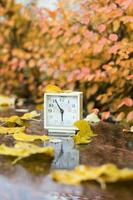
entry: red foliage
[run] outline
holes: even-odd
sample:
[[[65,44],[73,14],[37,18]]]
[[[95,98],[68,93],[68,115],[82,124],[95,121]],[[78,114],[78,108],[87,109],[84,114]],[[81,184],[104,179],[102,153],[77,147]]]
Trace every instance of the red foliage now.
[[[54,11],[50,11],[46,9],[37,10],[36,7],[28,8],[24,8],[12,0],[2,0],[0,4],[0,34],[0,92],[8,94],[14,93],[20,96],[32,98],[33,102],[42,102],[44,87],[48,84],[55,84],[67,89],[78,89],[84,91],[85,105],[88,104],[87,109],[98,108],[103,111],[109,111],[117,115],[125,110],[125,117],[132,118],[127,115],[132,109],[133,73],[133,34],[131,34],[133,30],[133,0],[87,0],[81,1],[80,11],[69,8],[68,3],[71,1],[60,1],[60,8]],[[62,6],[67,5],[67,8]]]

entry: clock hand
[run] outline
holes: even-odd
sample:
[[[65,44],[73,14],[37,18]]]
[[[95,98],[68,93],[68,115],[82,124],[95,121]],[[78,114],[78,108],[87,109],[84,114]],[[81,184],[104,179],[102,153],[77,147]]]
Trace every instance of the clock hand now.
[[[61,113],[65,111],[59,106],[59,105],[56,99],[55,101],[57,105],[60,110]]]
[[[61,119],[63,123],[63,117],[64,111],[59,105],[56,99],[55,101],[57,105],[60,110],[61,114]]]
[[[63,116],[64,112],[65,111],[61,112],[61,117],[63,123]]]

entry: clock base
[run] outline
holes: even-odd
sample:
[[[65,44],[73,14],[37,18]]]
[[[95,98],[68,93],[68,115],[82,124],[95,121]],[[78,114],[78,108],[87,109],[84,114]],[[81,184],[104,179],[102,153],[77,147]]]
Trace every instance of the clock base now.
[[[68,130],[70,131],[66,131],[56,130],[57,131],[52,130],[48,130],[48,135],[51,136],[55,136],[59,137],[57,136],[65,137],[74,136],[75,135],[75,131],[72,131]]]

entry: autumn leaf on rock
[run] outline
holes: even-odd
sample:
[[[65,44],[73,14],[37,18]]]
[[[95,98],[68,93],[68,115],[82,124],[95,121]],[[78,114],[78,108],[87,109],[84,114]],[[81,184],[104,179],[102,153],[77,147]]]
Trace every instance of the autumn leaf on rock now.
[[[16,115],[9,117],[0,117],[0,122],[7,123],[9,123],[11,125],[12,124],[16,124],[22,126],[23,124],[23,122],[19,116],[14,116]]]
[[[76,144],[86,144],[90,142],[92,137],[96,136],[91,129],[90,124],[85,120],[81,120],[76,122],[75,121],[74,126],[76,126],[79,130],[75,136],[74,135],[74,140]]]
[[[0,145],[0,155],[2,155],[16,157],[16,158],[13,163],[14,164],[18,161],[24,158],[28,157],[32,155],[38,154],[42,154],[43,155],[44,153],[44,157],[46,155],[52,157],[54,156],[54,151],[53,147],[40,147],[30,143],[22,142],[18,142],[14,147],[10,147],[3,145],[5,144]]]
[[[6,127],[0,126],[0,134],[20,134],[24,133],[25,129],[25,127]]]
[[[15,103],[15,97],[10,97],[2,95],[0,95],[0,108],[2,108],[9,107],[7,108],[11,107],[14,107]]]
[[[36,107],[37,111],[38,109],[39,111],[44,109],[44,105],[42,104],[38,104]]]
[[[100,122],[100,120],[98,116],[94,113],[90,113],[90,114],[86,116],[85,120],[89,122],[95,123]]]
[[[123,132],[128,133],[133,133],[133,126],[131,126],[130,129],[123,129]]]
[[[15,140],[17,140],[27,142],[32,142],[36,140],[46,141],[49,140],[49,137],[45,135],[40,136],[42,135],[33,135],[25,134],[24,132],[20,134],[14,134],[13,136]]]
[[[30,135],[25,133],[25,129],[27,128],[23,127],[4,127],[0,126],[0,134],[12,134],[13,138],[16,140],[28,142],[32,142],[36,140],[39,140],[44,141],[49,140],[49,137],[45,135]]]
[[[21,118],[21,120],[32,120],[32,119],[37,117],[41,115],[39,114],[35,111],[33,111],[29,113],[25,113]]]
[[[69,171],[70,170],[63,170],[53,171],[51,174],[52,178],[56,181],[63,184],[71,184],[73,185],[78,184],[84,181],[94,181],[94,180],[101,184],[102,188],[105,188],[105,183],[111,183],[119,181],[129,181],[129,180],[133,181],[133,169],[123,168],[125,169],[120,169],[116,166],[113,164],[105,164],[103,165],[98,167],[94,167],[82,165],[78,166],[73,170]]]
[[[25,121],[32,120],[37,117],[41,115],[39,114],[35,111],[31,111],[33,112],[26,113],[22,116],[20,117],[16,115],[9,117],[0,117],[0,122],[6,123],[10,125],[11,126],[15,124],[20,125],[18,126],[23,126],[24,122]]]

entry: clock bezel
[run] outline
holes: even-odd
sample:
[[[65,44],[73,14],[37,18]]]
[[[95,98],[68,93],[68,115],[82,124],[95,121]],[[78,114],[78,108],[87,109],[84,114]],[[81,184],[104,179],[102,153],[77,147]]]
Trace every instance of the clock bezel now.
[[[77,120],[78,120],[82,119],[83,115],[83,93],[81,92],[73,92],[63,93],[47,92],[49,93],[45,93],[44,96],[44,127],[46,130],[47,128],[49,132],[64,132],[73,133],[77,130],[76,127],[72,126],[71,127],[61,126],[48,126],[47,123],[47,108],[46,110],[47,104],[47,97],[50,96],[67,96],[71,97],[72,96],[76,96],[78,101],[78,107]]]

